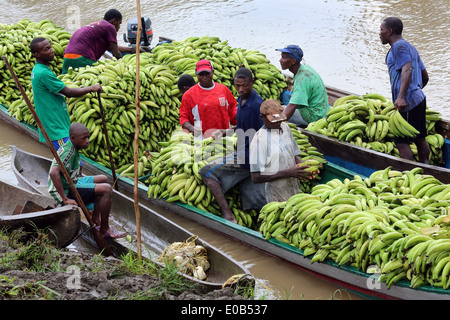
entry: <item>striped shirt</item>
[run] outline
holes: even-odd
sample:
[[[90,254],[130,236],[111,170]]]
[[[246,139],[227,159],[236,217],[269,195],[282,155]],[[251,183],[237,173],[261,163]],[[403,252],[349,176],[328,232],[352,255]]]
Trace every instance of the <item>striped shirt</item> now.
[[[77,183],[80,173],[80,158],[78,150],[73,146],[70,140],[58,149],[58,154],[62,162],[73,182],[75,184]],[[63,201],[56,189],[52,180],[49,174],[48,183],[48,188],[50,195],[59,203]],[[70,190],[70,186],[65,178],[61,172],[61,180],[66,196]],[[57,160],[53,159],[49,173],[55,166],[59,166]]]

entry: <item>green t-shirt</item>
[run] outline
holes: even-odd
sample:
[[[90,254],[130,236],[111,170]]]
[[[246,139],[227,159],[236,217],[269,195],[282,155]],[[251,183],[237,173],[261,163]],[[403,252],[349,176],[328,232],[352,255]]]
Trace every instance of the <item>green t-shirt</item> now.
[[[33,95],[36,112],[46,131],[51,141],[53,141],[65,138],[69,136],[70,121],[65,96],[59,93],[65,86],[64,82],[60,81],[49,67],[40,63],[36,63],[32,71],[31,79],[32,83]],[[40,142],[45,142],[45,138],[39,129],[39,138]]]
[[[320,76],[313,68],[308,65],[301,65],[300,69],[294,77],[294,83],[293,92],[289,102],[297,105],[303,119],[308,122],[313,122],[325,117],[329,106],[326,88]]]
[[[78,180],[80,172],[80,156],[78,151],[73,145],[69,139],[63,146],[58,149],[58,154],[73,183],[76,184]],[[49,174],[48,183],[48,189],[50,194],[58,203],[63,201],[56,189],[54,185],[52,180]],[[61,180],[66,196],[70,190],[70,186],[62,173],[61,176]],[[53,158],[49,173],[54,166],[59,166],[57,161]]]

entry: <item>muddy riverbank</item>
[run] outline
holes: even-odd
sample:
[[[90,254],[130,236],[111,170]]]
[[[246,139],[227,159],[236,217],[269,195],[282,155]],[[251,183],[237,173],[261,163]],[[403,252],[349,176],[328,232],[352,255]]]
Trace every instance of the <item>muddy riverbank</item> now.
[[[158,269],[150,262],[140,262],[130,257],[119,259],[94,254],[78,252],[67,250],[58,250],[40,240],[25,243],[19,242],[13,237],[2,235],[0,239],[0,300],[169,300],[248,300],[243,296],[238,294],[229,287],[207,293],[200,292],[198,287],[177,275],[174,268]]]

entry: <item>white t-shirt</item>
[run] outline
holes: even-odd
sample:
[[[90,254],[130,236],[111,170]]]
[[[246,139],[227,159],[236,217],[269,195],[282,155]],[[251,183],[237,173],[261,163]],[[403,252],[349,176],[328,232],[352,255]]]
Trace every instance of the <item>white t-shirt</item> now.
[[[272,130],[264,126],[257,132],[252,140],[250,147],[250,172],[260,172],[261,175],[271,175],[283,170],[290,168],[296,165],[295,159],[301,152],[291,132],[289,127],[286,123],[282,123],[280,129]],[[300,193],[300,180],[296,178],[285,178],[272,181],[266,183],[266,196],[267,202],[278,201],[285,201],[295,194]]]

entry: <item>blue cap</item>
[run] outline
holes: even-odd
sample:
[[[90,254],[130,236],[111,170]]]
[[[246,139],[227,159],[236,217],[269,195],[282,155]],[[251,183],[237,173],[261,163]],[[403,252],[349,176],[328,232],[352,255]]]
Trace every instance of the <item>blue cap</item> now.
[[[302,60],[303,56],[303,52],[301,48],[299,46],[295,45],[288,45],[288,46],[282,49],[276,49],[276,51],[287,53],[294,59],[298,62],[299,62]]]

